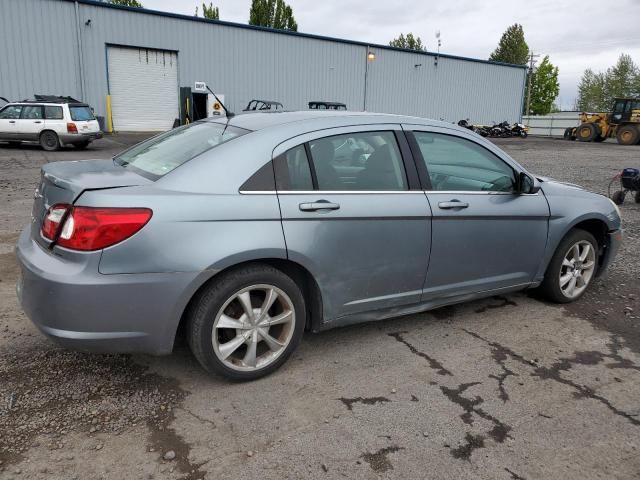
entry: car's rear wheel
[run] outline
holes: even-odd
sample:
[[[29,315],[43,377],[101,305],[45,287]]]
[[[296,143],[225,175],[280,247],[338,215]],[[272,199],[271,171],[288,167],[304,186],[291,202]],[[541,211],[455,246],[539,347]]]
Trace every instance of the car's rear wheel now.
[[[541,288],[542,293],[550,300],[559,303],[571,303],[582,296],[591,282],[597,270],[598,252],[598,245],[593,235],[586,231],[579,229],[575,229],[566,236],[560,243],[547,269]]]
[[[41,133],[40,138],[40,144],[43,149],[47,151],[54,151],[58,150],[60,145],[58,137],[56,133],[52,131],[46,131]]]
[[[298,345],[303,333],[306,317],[305,302],[300,289],[290,277],[268,265],[256,264],[225,273],[211,283],[195,300],[189,314],[187,339],[194,355],[207,371],[220,374],[234,380],[253,380],[269,374],[282,365]]]

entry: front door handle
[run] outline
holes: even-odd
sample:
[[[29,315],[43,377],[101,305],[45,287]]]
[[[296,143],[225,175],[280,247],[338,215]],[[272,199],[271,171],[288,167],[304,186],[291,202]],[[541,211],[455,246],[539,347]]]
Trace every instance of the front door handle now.
[[[326,200],[319,200],[315,202],[305,203],[300,203],[298,208],[302,211],[309,211],[330,210],[337,210],[340,208],[340,204],[329,202]]]
[[[453,201],[443,202],[439,202],[437,206],[441,209],[459,209],[468,208],[469,204],[465,202],[462,202],[458,200],[451,200]]]
[[[14,120],[10,120],[9,123],[15,123],[15,121]]]

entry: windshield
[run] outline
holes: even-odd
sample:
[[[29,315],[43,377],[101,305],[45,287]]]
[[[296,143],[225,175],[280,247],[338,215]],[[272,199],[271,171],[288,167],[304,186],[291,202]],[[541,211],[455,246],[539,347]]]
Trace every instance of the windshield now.
[[[69,106],[70,113],[72,121],[85,121],[96,120],[89,106]]]
[[[131,168],[138,173],[153,180],[157,179],[199,155],[225,142],[249,132],[248,130],[222,124],[204,121],[174,129],[163,134],[159,135],[139,144],[115,157],[113,161],[126,168]]]

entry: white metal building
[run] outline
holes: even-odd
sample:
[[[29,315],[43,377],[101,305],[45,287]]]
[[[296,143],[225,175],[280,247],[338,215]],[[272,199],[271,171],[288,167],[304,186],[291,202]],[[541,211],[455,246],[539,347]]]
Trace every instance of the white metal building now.
[[[97,115],[105,115],[107,94],[111,96],[113,124],[116,130],[160,130],[170,128],[181,109],[180,87],[193,87],[195,81],[204,81],[217,93],[223,94],[228,107],[238,112],[253,98],[277,100],[290,110],[307,108],[308,101],[319,100],[343,102],[352,110],[364,110],[430,117],[455,122],[466,117],[477,123],[506,120],[513,122],[521,118],[526,68],[460,57],[402,50],[384,46],[283,31],[155,11],[127,8],[89,0],[0,0],[0,95],[14,101],[38,94],[68,95],[92,104]]]

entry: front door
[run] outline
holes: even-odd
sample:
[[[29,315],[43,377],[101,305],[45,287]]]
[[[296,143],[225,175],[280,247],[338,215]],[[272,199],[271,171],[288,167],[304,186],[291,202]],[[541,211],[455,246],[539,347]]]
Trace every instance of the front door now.
[[[19,120],[22,107],[21,105],[9,105],[0,110],[0,139],[5,140],[17,140],[17,121]]]
[[[347,315],[370,313],[369,319],[385,316],[384,310],[419,302],[426,272],[431,234],[431,222],[429,205],[417,182],[417,176],[402,129],[397,125],[376,125],[325,130],[295,138],[278,146],[274,152],[277,185],[284,233],[289,258],[308,268],[322,292],[324,320],[329,322]]]
[[[425,193],[433,211],[431,257],[424,289],[423,301],[526,285],[532,282],[543,258],[546,244],[549,214],[548,204],[542,192],[525,196],[515,193],[516,169],[489,146],[485,146],[453,130],[437,128],[438,132],[414,131],[415,146],[422,158],[417,160],[429,186]]]
[[[20,140],[35,141],[39,140],[39,136],[44,127],[44,118],[42,105],[23,105],[22,112],[20,117],[17,121],[17,132]]]

